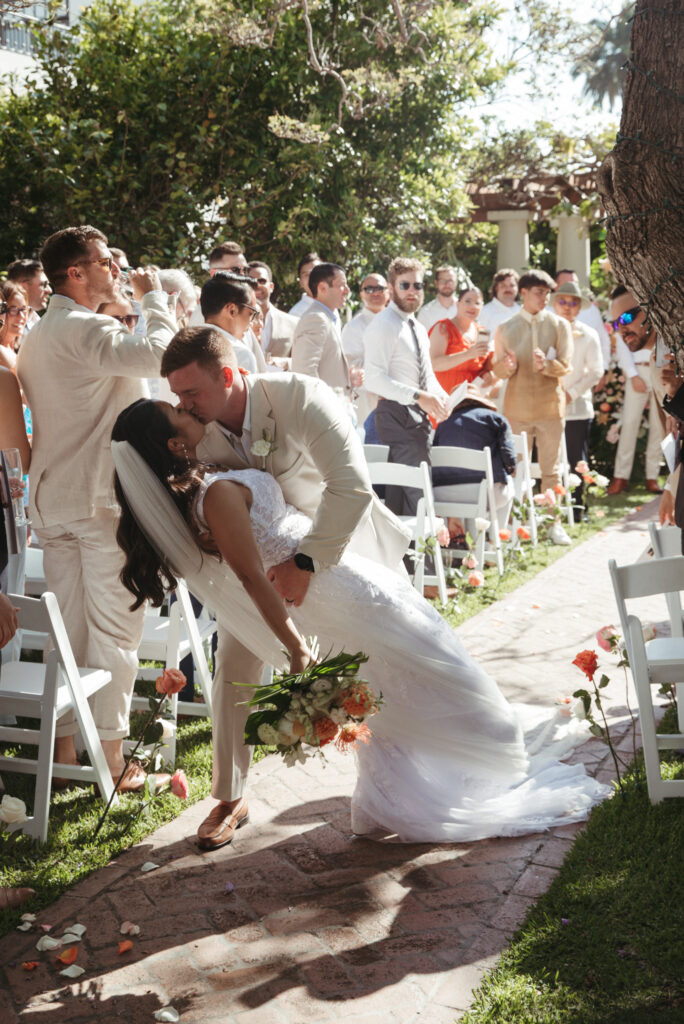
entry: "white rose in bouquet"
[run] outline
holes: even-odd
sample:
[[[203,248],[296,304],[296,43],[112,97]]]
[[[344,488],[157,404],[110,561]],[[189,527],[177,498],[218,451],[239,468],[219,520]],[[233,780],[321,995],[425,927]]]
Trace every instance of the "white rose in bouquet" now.
[[[277,745],[279,742],[279,736],[277,730],[271,725],[267,723],[263,723],[258,728],[257,732],[260,740],[266,745]]]

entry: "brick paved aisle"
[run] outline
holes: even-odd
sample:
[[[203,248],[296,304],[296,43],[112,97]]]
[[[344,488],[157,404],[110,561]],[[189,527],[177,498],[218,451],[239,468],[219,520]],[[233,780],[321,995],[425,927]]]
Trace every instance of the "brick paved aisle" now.
[[[252,771],[249,797],[251,822],[228,848],[201,855],[194,844],[195,829],[213,803],[207,799],[74,888],[38,918],[57,926],[80,922],[88,926],[77,959],[87,972],[70,985],[58,975],[54,954],[35,953],[36,934],[14,932],[0,942],[0,964],[4,965],[0,1002],[1,1022],[152,1021],[155,1010],[172,1003],[184,1024],[314,1024],[340,1019],[366,1024],[439,1024],[456,1020],[533,901],[549,886],[580,825],[545,833],[452,846],[379,844],[350,835],[349,801],[354,779],[353,760],[335,754],[327,767],[317,761],[287,770],[277,758],[267,758]],[[617,619],[606,564],[610,556],[623,563],[635,560],[647,545],[646,520],[655,503],[569,553],[529,583],[465,624],[458,633],[511,699],[547,703],[576,689],[582,678],[570,662],[577,651],[591,644],[596,628]],[[600,778],[610,778],[603,744],[593,739],[576,754]],[[130,953],[118,957],[119,927],[127,919],[142,927]],[[622,678],[617,674],[608,691],[613,721],[624,721]],[[24,959],[39,959],[40,966],[29,975],[20,966]],[[161,866],[145,874],[139,867],[149,859]]]

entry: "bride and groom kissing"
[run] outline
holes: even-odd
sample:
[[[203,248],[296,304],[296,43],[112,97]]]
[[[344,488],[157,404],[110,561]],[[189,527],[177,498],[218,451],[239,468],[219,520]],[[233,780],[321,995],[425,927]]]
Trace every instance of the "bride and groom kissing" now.
[[[218,802],[198,830],[199,847],[210,851],[226,844],[249,817],[244,792],[252,749],[244,744],[245,692],[231,682],[260,684],[265,662],[282,666],[284,645],[293,671],[303,668],[311,657],[304,636],[317,635],[322,650],[362,650],[369,655],[366,675],[372,688],[385,694],[385,705],[374,721],[374,741],[358,753],[359,776],[352,801],[352,829],[363,834],[378,828],[405,841],[454,841],[525,832],[581,819],[606,790],[579,769],[545,759],[538,772],[525,747],[524,718],[506,702],[495,683],[470,658],[440,615],[412,588],[401,562],[408,546],[408,532],[372,492],[361,443],[343,407],[323,381],[295,374],[249,376],[240,370],[228,340],[208,326],[179,331],[166,349],[161,368],[180,405],[141,400],[122,412],[114,428],[112,445],[123,517],[118,539],[128,559],[122,578],[137,600],[158,599],[179,574],[218,617],[219,637],[212,694],[213,796]],[[220,561],[199,548],[220,553]]]

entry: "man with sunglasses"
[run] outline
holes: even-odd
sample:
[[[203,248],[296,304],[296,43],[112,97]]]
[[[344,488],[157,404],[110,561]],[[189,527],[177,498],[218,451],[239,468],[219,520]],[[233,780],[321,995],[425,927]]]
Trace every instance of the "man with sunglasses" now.
[[[101,231],[87,225],[59,230],[46,240],[40,259],[53,291],[47,311],[26,337],[18,356],[18,374],[32,412],[33,444],[30,472],[30,516],[43,550],[48,589],[56,593],[77,664],[110,670],[113,680],[92,699],[92,711],[112,777],[117,780],[124,766],[123,739],[128,735],[130,702],[137,669],[144,610],[130,611],[131,598],[118,579],[124,560],[115,538],[119,517],[114,493],[110,438],[115,419],[131,402],[148,395],[144,379],[159,376],[161,357],[176,330],[156,274],[148,270],[131,271],[130,281],[147,321],[147,336],[134,335],[113,317],[97,315],[99,305],[119,300],[119,271]],[[58,723],[55,756],[57,763],[77,763],[74,739],[78,723],[65,717]],[[123,791],[140,790],[146,782],[142,768],[130,763],[122,784]]]
[[[241,275],[221,271],[217,271],[203,286],[200,297],[201,312],[205,322],[217,328],[231,343],[240,367],[251,373],[266,372],[266,360],[250,329],[250,325],[259,312],[251,279]]]
[[[621,363],[626,377],[620,433],[616,454],[613,477],[606,494],[616,495],[628,489],[639,431],[645,406],[649,403],[648,441],[645,455],[646,487],[650,493],[659,494],[658,474],[662,458],[661,442],[663,435],[663,426],[661,406],[662,394],[658,371],[651,361],[656,339],[655,332],[634,296],[624,285],[618,285],[611,295],[611,318],[613,329],[618,333],[629,351],[631,368],[626,359]]]
[[[432,369],[427,331],[415,316],[423,301],[424,269],[420,261],[400,257],[392,261],[388,270],[391,300],[386,309],[379,313],[368,327],[364,337],[365,359],[365,386],[380,398],[375,411],[375,428],[382,443],[390,446],[389,461],[414,466],[429,460],[431,426],[429,416],[439,422],[447,417],[447,395],[438,382]],[[386,490],[386,504],[396,515],[416,515],[419,491],[389,486]]]
[[[261,346],[267,360],[272,360],[283,368],[289,369],[289,358],[291,354],[294,331],[298,322],[298,318],[275,307],[271,302],[271,296],[274,290],[273,274],[270,267],[262,261],[251,261],[248,266],[247,274],[252,280],[257,302],[261,309],[264,320],[261,336]]]

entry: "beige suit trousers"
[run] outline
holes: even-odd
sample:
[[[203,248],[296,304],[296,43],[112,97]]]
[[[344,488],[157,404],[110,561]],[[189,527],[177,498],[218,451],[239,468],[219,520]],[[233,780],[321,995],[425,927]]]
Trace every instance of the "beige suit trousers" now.
[[[240,702],[248,701],[253,693],[247,688],[231,685],[232,681],[259,684],[262,678],[264,663],[226,630],[219,627],[215,670],[212,691],[212,726],[213,760],[212,794],[215,799],[229,802],[243,796],[253,748],[244,743],[244,728],[250,709]]]
[[[614,467],[614,477],[630,480],[639,431],[645,406],[649,401],[648,424],[648,440],[645,455],[645,474],[647,479],[657,479],[662,458],[662,450],[660,446],[663,434],[657,398],[653,388],[651,364],[636,364],[637,373],[648,387],[645,392],[636,392],[628,378],[625,383],[624,399],[622,411],[622,420]]]
[[[128,735],[131,698],[138,666],[137,651],[141,638],[145,606],[134,612],[129,611],[133,598],[118,579],[125,560],[114,536],[119,516],[113,509],[99,509],[93,517],[57,526],[41,528],[35,531],[44,550],[44,568],[48,589],[56,595],[77,665],[81,667],[102,668],[111,672],[113,680],[95,694],[91,701],[92,713],[100,738],[106,740],[122,739]],[[57,736],[73,735],[79,730],[74,716],[65,715],[57,724]]]
[[[542,475],[541,482],[542,492],[561,483],[560,462],[561,441],[564,429],[564,420],[560,418],[542,420],[527,420],[509,419],[513,434],[519,434],[524,430],[527,434],[529,450],[531,455],[534,441],[536,440],[538,460]]]

